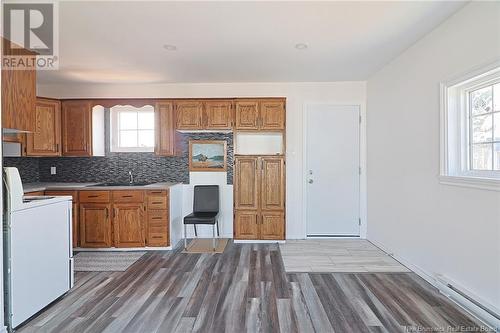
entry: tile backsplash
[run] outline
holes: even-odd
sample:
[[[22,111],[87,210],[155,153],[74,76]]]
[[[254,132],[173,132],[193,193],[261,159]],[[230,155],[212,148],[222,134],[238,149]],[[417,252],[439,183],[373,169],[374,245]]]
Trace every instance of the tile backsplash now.
[[[114,182],[129,181],[128,171],[132,171],[136,181],[159,182],[163,181],[189,183],[189,168],[188,160],[189,140],[226,140],[228,157],[227,180],[228,184],[232,184],[233,174],[233,133],[181,133],[181,156],[167,157],[157,156],[152,153],[113,153],[109,152],[103,157],[71,157],[35,158],[19,157],[3,159],[4,166],[15,166],[19,168],[23,182]],[[56,175],[50,175],[50,169],[54,165],[57,171]]]

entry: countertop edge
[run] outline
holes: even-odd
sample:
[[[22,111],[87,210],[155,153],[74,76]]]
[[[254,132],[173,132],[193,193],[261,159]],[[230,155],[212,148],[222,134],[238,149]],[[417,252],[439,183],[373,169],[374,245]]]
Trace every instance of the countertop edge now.
[[[24,193],[36,192],[41,191],[61,191],[102,190],[145,190],[164,189],[168,189],[173,186],[183,184],[181,183],[174,183],[160,182],[147,185],[137,186],[98,186],[97,183],[68,184],[66,185],[62,183],[60,184],[55,184],[51,185],[50,183],[44,184],[37,184],[29,183],[23,184],[23,189]]]

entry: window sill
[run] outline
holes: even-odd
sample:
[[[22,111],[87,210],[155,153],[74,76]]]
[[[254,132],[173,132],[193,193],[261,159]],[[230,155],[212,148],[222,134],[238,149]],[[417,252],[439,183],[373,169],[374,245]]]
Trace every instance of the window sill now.
[[[456,176],[440,175],[439,180],[440,184],[445,185],[473,188],[500,192],[500,179],[461,176]]]

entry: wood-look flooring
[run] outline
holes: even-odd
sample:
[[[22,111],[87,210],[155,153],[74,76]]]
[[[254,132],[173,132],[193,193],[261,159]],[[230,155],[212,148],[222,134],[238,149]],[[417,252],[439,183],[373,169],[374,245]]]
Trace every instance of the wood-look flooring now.
[[[408,327],[438,328],[451,326],[477,327],[478,323],[421,279],[413,273],[285,273],[279,246],[266,244],[234,244],[231,240],[223,254],[187,254],[180,251],[162,252],[149,252],[125,272],[81,272],[77,274],[76,286],[66,295],[20,328],[19,332],[243,332],[335,332],[339,333],[376,332],[406,332]]]
[[[280,249],[286,272],[347,272],[351,273],[356,272],[411,272],[406,267],[391,257],[367,240],[361,239],[310,239],[306,240],[287,240],[285,244],[280,244]]]

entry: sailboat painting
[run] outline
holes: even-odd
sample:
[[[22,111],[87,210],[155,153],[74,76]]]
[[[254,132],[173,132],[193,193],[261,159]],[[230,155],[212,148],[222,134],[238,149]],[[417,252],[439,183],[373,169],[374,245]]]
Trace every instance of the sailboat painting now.
[[[227,143],[223,140],[189,140],[189,171],[217,171],[222,172],[227,170]]]

